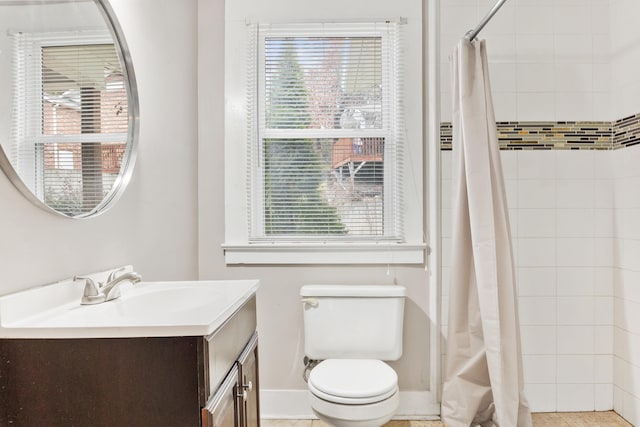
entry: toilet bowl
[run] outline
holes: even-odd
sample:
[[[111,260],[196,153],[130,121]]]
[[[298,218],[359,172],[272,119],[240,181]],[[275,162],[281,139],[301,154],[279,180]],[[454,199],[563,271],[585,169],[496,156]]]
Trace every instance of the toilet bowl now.
[[[308,378],[309,400],[313,412],[322,420],[335,427],[379,427],[391,419],[399,406],[398,378],[396,373],[384,360],[398,360],[402,354],[402,336],[405,287],[393,285],[307,285],[300,288],[304,313],[305,349],[305,373],[310,370]]]
[[[390,366],[380,360],[362,359],[328,359],[318,364],[311,372],[308,382],[310,404],[314,413],[322,420],[335,427],[378,427],[390,420],[397,409],[399,404],[399,397],[396,373]]]

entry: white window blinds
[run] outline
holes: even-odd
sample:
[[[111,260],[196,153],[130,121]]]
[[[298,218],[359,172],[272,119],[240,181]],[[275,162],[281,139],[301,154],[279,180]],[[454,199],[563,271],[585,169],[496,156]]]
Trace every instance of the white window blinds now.
[[[91,211],[104,200],[118,178],[127,140],[128,120],[126,87],[116,49],[108,32],[86,32],[36,34],[14,33],[13,120],[10,154],[11,161],[32,191],[49,206],[70,216],[77,216]]]
[[[346,240],[402,240],[400,185],[402,180],[403,112],[400,93],[402,78],[399,25],[395,23],[363,24],[282,25],[255,27],[252,38],[256,55],[251,57],[249,91],[249,105],[257,108],[249,110],[250,225],[249,232],[251,241]]]

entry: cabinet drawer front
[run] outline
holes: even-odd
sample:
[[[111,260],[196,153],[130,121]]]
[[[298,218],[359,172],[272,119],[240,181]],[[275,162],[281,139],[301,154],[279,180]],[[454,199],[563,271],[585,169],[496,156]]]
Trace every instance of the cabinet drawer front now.
[[[256,329],[256,299],[254,295],[223,325],[211,335],[206,338],[208,349],[209,389],[209,396],[211,396],[216,390],[234,364],[239,354],[241,353]]]
[[[202,410],[202,427],[235,427],[238,416],[238,406],[236,400],[236,389],[238,374],[238,370],[235,365],[220,387],[218,391],[210,400]]]

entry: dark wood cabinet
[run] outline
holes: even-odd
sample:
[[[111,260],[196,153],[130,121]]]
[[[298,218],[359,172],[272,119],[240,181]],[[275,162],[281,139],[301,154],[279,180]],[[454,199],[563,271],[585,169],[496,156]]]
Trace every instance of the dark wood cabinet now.
[[[141,427],[182,426],[259,427],[257,340],[255,317],[255,296],[229,318],[221,328],[209,336],[61,339],[0,339],[0,426],[30,427],[49,426]],[[206,409],[222,391],[224,407],[216,419]],[[233,382],[229,390],[224,388]]]

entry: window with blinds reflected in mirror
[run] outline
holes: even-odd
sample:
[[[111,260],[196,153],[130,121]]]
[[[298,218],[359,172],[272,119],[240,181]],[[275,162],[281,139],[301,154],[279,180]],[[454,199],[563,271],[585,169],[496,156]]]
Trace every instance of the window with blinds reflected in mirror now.
[[[402,157],[404,138],[402,98],[402,65],[400,60],[399,24],[386,22],[365,24],[260,25],[254,27],[255,72],[249,74],[249,115],[248,119],[249,197],[249,235],[252,242],[402,240],[400,190],[403,177]]]
[[[38,34],[17,33],[14,37],[14,88],[13,129],[10,154],[12,163],[25,183],[37,197],[54,210],[70,217],[76,217],[93,211],[103,202],[118,180],[127,144],[128,118],[128,100],[124,77],[117,52],[110,34],[104,31]]]

